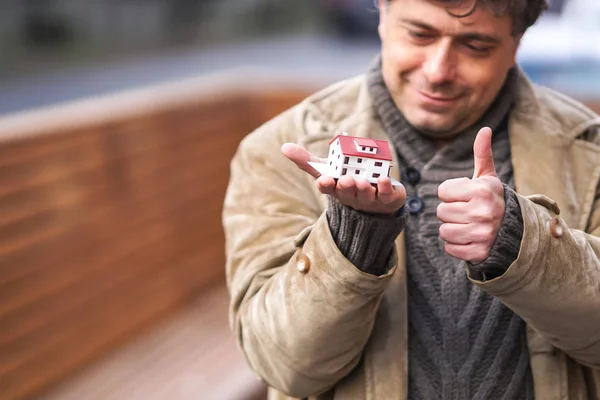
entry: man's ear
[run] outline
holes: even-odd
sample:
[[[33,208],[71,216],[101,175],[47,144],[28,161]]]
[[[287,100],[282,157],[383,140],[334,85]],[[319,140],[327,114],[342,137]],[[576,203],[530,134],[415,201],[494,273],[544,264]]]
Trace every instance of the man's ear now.
[[[388,8],[387,0],[378,0],[379,8],[379,19],[378,32],[381,40],[385,39],[384,38],[385,32],[385,28],[387,13],[387,6]]]

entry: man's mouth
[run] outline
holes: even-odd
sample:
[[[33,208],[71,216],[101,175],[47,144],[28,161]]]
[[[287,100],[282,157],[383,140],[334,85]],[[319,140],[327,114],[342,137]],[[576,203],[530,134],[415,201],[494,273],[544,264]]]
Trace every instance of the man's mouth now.
[[[433,102],[444,103],[449,103],[454,101],[461,97],[460,96],[460,95],[449,96],[445,96],[441,95],[431,94],[427,92],[419,90],[417,90],[424,98]]]

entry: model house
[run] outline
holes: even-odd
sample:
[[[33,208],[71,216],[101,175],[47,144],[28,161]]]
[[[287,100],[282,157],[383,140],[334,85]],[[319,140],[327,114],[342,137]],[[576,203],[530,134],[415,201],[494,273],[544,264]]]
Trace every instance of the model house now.
[[[384,140],[378,140],[351,136],[346,133],[342,133],[331,140],[326,165],[315,163],[310,164],[323,174],[337,179],[345,175],[349,175],[355,178],[364,178],[375,184],[380,176],[388,177],[390,172],[392,157],[388,142]]]

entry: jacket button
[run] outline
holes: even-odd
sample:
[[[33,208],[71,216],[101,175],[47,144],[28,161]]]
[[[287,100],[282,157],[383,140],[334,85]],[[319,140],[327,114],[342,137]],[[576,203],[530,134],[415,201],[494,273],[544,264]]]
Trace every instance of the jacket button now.
[[[302,253],[299,253],[297,257],[297,263],[296,265],[299,272],[305,274],[310,270],[310,261],[307,256]]]
[[[564,230],[559,219],[557,218],[553,218],[550,225],[550,231],[551,233],[555,238],[559,238],[563,236]]]
[[[403,181],[408,183],[413,186],[417,185],[420,182],[421,178],[420,172],[415,168],[413,167],[407,167],[401,172],[401,177]]]
[[[420,213],[423,209],[424,207],[424,203],[422,199],[418,197],[412,197],[412,196],[407,198],[406,202],[406,206],[408,210],[411,215],[416,215]]]

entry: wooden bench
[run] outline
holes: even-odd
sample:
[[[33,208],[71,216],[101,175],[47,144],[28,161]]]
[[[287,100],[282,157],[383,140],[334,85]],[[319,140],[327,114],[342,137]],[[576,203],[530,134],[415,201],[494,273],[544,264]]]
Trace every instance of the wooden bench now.
[[[237,351],[233,339],[229,334],[227,315],[228,296],[224,286],[219,285],[203,294],[132,341],[77,376],[37,399],[42,400],[120,399],[159,400],[173,399],[190,400],[203,399],[220,400],[257,400],[266,398],[266,387],[247,368],[241,352]]]
[[[221,226],[221,210],[229,172],[229,162],[240,140],[259,124],[300,100],[305,93],[249,90],[208,90],[190,84],[174,85],[43,110],[0,120],[0,319],[0,399],[36,397],[153,326],[191,302],[205,311],[202,295],[224,284],[224,241]],[[245,367],[244,360],[230,339],[226,323],[226,297],[224,291],[209,301],[218,306],[211,312],[191,311],[190,318],[197,322],[198,349],[214,347],[214,352],[195,351],[191,335],[181,345],[182,352],[199,357],[190,371],[200,372],[199,365],[227,370]],[[245,384],[222,372],[221,380],[210,381],[215,390],[221,385],[232,388]],[[128,372],[131,379],[139,369],[141,365]],[[260,382],[255,383],[248,391],[251,396]],[[232,366],[217,360],[232,360]]]

